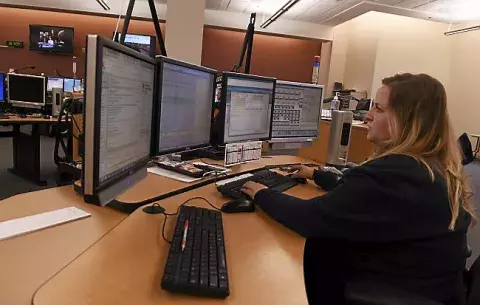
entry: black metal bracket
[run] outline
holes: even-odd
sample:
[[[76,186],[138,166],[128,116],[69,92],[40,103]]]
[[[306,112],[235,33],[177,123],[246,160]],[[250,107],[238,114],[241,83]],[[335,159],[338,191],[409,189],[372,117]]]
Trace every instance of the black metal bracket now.
[[[159,44],[162,55],[167,56],[165,45],[162,34],[154,1],[155,0],[147,0],[150,8],[151,15],[155,30],[157,38],[158,44]],[[125,36],[126,36],[129,24],[132,14],[135,2],[135,0],[129,0],[129,3],[125,17],[121,34],[120,41],[121,44],[124,44]]]
[[[253,40],[255,31],[256,13],[252,13],[250,17],[250,21],[247,29],[243,43],[240,57],[239,61],[232,70],[232,72],[240,72],[240,68],[242,67],[245,55],[246,55],[245,74],[249,74],[251,65],[251,59],[253,47]]]

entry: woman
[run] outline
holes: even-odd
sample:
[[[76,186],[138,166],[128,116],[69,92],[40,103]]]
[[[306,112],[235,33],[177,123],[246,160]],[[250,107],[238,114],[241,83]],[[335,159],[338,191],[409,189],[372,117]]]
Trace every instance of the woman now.
[[[303,166],[299,167],[298,177],[313,179],[327,190],[332,189],[327,194],[308,200],[302,200],[271,190],[260,184],[249,182],[243,186],[243,192],[252,198],[268,215],[306,238],[304,261],[305,284],[310,304],[343,304],[355,298],[355,293],[366,293],[407,296],[412,299],[406,304],[414,304],[413,297],[418,297],[421,304],[433,303],[456,305],[465,303],[462,273],[465,265],[466,232],[475,215],[470,203],[469,187],[461,163],[461,156],[452,132],[447,110],[446,92],[442,84],[437,80],[427,75],[400,74],[383,80],[383,85],[377,92],[374,106],[367,114],[368,138],[376,147],[373,157],[362,165],[347,171],[338,183],[331,173],[313,170]]]

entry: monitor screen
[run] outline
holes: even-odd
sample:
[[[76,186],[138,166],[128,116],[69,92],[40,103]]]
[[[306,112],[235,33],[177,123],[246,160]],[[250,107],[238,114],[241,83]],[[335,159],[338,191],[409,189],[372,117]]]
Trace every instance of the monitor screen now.
[[[63,87],[65,92],[73,93],[74,92],[74,88],[77,87],[81,86],[81,80],[79,79],[65,78],[64,80]]]
[[[211,117],[214,95],[214,84],[216,72],[212,70],[169,59],[164,59],[160,79],[159,77],[161,91],[160,102],[159,134],[158,143],[158,154],[161,154],[209,145],[210,141]]]
[[[226,98],[224,132],[224,143],[230,143],[242,141],[268,139],[271,135],[271,123],[272,109],[274,101],[274,93],[275,79],[262,79],[228,76],[226,90]]]
[[[316,85],[285,82],[277,81],[275,92],[275,103],[273,115],[272,138],[317,138],[323,99],[323,86]]]
[[[50,92],[52,91],[52,88],[59,88],[63,89],[64,87],[64,79],[62,78],[58,78],[48,77],[47,86],[47,91]]]
[[[5,100],[5,75],[4,73],[0,73],[0,102],[4,102]]]
[[[30,50],[64,53],[73,53],[74,37],[74,29],[69,27],[64,27],[41,25],[30,25]]]
[[[153,113],[155,65],[108,47],[104,45],[102,60],[101,89],[99,139],[99,161],[98,182],[101,184],[118,174],[129,170],[133,164],[150,156],[152,130],[152,117]]]
[[[153,36],[136,34],[132,34],[126,33],[124,44],[129,47],[147,56],[155,57],[155,37]],[[117,33],[115,41],[120,41],[121,33]]]
[[[45,77],[39,76],[16,74],[8,74],[7,80],[8,86],[8,98],[10,103],[25,103],[34,105],[39,106],[43,106],[45,103]],[[25,90],[26,87],[29,90]]]

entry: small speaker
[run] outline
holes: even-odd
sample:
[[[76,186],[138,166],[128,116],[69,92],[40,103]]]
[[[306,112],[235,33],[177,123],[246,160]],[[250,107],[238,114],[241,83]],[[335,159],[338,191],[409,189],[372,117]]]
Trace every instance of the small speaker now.
[[[333,166],[339,169],[343,169],[346,165],[347,162],[350,139],[353,117],[353,113],[350,111],[341,111],[333,110],[332,113],[332,117],[330,129],[330,135],[328,147],[326,164],[329,166]]]
[[[52,116],[58,116],[60,112],[63,101],[63,89],[61,88],[52,88]]]

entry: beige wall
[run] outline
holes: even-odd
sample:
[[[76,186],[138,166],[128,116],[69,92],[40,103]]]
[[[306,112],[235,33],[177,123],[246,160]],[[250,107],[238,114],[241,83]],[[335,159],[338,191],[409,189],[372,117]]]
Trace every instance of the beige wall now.
[[[399,72],[427,73],[438,78],[448,86],[450,70],[449,65],[451,54],[451,47],[449,42],[442,33],[448,28],[445,24],[377,12],[369,12],[334,28],[334,38],[332,52],[332,59],[329,84],[338,81],[343,82],[346,88],[367,91],[369,97],[373,97],[381,83],[381,79]]]
[[[445,36],[444,32],[448,30],[448,25],[434,22],[375,12],[370,12],[334,28],[334,34],[328,83],[328,92],[330,92],[334,81],[342,81],[347,88],[366,89],[369,96],[374,96],[376,91],[381,85],[381,80],[398,72],[427,73],[440,80],[446,88],[448,97],[449,110],[455,133],[480,133],[480,96],[474,92],[480,86],[480,75],[477,71],[480,66],[480,31],[476,31],[452,36]],[[467,25],[456,26],[460,28]]]
[[[479,72],[480,64],[480,31],[470,32],[446,37],[445,39],[451,42],[452,46],[452,50],[450,84],[448,91],[449,95],[449,109],[450,115],[457,133],[466,132],[470,134],[480,134],[480,95],[477,90],[480,88],[480,76]]]
[[[334,28],[333,39],[331,53],[330,70],[328,76],[327,91],[325,97],[330,96],[332,91],[334,81],[335,82],[343,82],[344,78],[346,62],[346,55],[348,50],[349,38],[349,22],[337,26]]]
[[[326,86],[328,82],[328,77],[330,69],[331,54],[332,48],[332,42],[324,42],[326,43],[322,43],[321,49],[320,66],[319,73],[318,84],[324,85]]]
[[[166,23],[165,44],[168,56],[177,59],[200,65],[202,57],[202,50],[203,32],[205,20],[205,0],[168,0],[166,19]]]
[[[451,43],[444,34],[448,27],[446,24],[422,20],[406,17],[376,13],[375,16],[378,22],[382,24],[382,30],[379,36],[377,48],[377,53],[371,91],[374,92],[381,86],[382,79],[400,72],[421,73],[426,73],[440,80],[448,90],[450,78]]]

